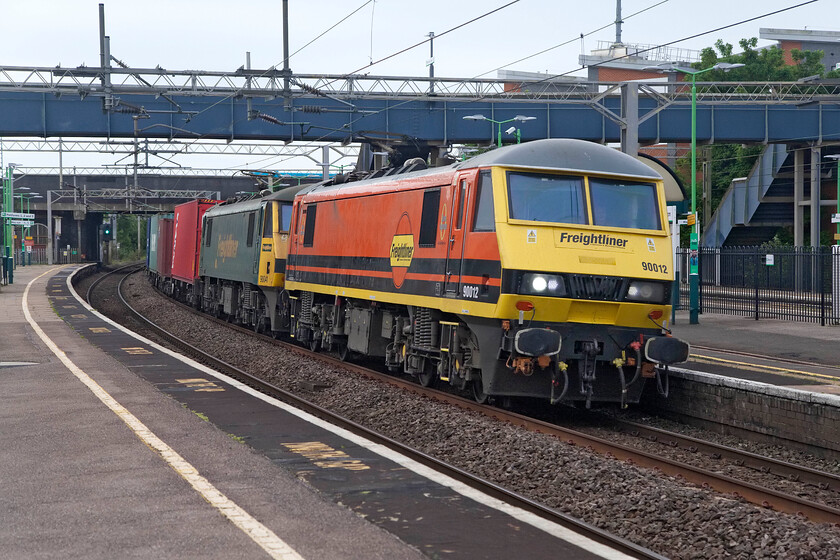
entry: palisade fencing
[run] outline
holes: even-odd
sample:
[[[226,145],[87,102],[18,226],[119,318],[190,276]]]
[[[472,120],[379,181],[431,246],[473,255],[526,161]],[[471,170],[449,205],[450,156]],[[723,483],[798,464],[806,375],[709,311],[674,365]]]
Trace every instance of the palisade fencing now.
[[[744,316],[759,319],[768,318],[819,323],[823,325],[840,323],[840,248],[834,247],[741,247],[701,248],[699,256],[700,295],[699,302],[701,313],[715,313]],[[680,308],[689,309],[689,280],[686,273],[680,279]],[[689,250],[682,248],[677,252],[681,270],[688,271]]]
[[[48,257],[46,248],[42,247],[33,247],[29,253],[16,248],[14,258],[16,266],[27,265],[48,264]]]

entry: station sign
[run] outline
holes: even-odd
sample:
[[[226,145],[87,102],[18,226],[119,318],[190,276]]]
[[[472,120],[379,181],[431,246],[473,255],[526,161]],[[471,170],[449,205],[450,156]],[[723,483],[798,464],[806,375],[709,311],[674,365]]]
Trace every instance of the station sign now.
[[[18,225],[26,227],[33,227],[34,223],[33,221],[25,219],[11,219],[7,221],[11,225]]]
[[[5,212],[0,213],[0,217],[4,218],[8,218],[22,220],[35,220],[35,213],[27,213]]]
[[[691,226],[696,224],[696,214],[692,213],[691,213],[687,215],[687,225]]]

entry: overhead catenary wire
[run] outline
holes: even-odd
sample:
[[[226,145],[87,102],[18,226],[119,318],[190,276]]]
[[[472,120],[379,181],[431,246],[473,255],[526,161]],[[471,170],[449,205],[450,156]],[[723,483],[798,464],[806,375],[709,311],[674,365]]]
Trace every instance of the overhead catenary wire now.
[[[638,53],[645,52],[707,35],[726,29],[754,21],[814,3],[819,0],[808,0],[787,7],[771,11],[722,26],[688,36],[638,51]],[[363,119],[370,116],[377,114],[385,110],[383,109],[372,113],[362,115],[346,124],[345,126],[353,126]],[[557,74],[549,76],[545,79],[534,82],[536,84],[546,82],[561,76],[567,75],[580,69],[574,69],[561,74]],[[615,57],[592,65],[597,66],[627,58],[629,55]],[[414,101],[412,100],[407,100],[388,107],[388,111]],[[474,103],[486,99],[487,95],[479,95],[466,103]],[[292,158],[285,157],[276,161],[279,164]],[[320,141],[327,137],[326,134],[314,141]],[[408,49],[404,49],[390,56],[395,56]],[[615,22],[612,22],[602,28],[608,27]],[[425,43],[428,39],[417,44],[419,45]],[[436,34],[436,39],[440,36]],[[508,7],[506,5],[501,8]],[[386,57],[384,60],[391,57]]]
[[[512,5],[516,4],[521,0],[512,0],[512,1],[491,10],[436,35],[435,38],[439,38],[480,20],[488,16],[498,12]],[[404,53],[429,42],[432,38],[427,38],[422,41],[393,53],[347,74],[343,74],[343,76],[349,76],[367,68]],[[191,117],[194,118],[222,103],[240,94],[244,90],[241,88],[235,92],[222,98],[218,101],[203,109]],[[322,140],[327,136],[325,135],[314,141],[317,142]],[[197,142],[207,135],[197,138],[193,142]],[[323,85],[328,85],[334,82],[328,82]],[[332,131],[338,131],[338,129],[329,129]],[[358,8],[364,7],[367,3]],[[287,161],[285,159],[279,161]],[[345,19],[351,16],[346,16]]]
[[[328,33],[346,21],[369,4],[374,3],[375,6],[375,0],[367,0],[361,5],[317,36],[288,56],[288,61],[297,54],[308,47]],[[282,62],[287,62],[287,59]]]
[[[600,66],[612,62],[618,61],[647,52],[693,39],[734,27],[760,19],[792,10],[806,5],[815,3],[820,0],[807,0],[797,4],[765,13],[706,31],[647,48],[634,51],[632,55],[628,54],[618,56],[590,65],[590,67]],[[552,75],[533,83],[538,84],[568,75],[579,70],[579,68],[574,69],[558,74]]]
[[[488,74],[525,61],[553,50],[567,45],[604,30],[614,25],[614,21],[595,29],[586,33],[582,33],[578,36],[548,48],[542,50],[509,63],[487,71],[477,75],[473,78],[479,78]],[[666,3],[671,0],[662,0],[654,4],[624,17],[623,15],[622,20],[624,21]]]
[[[694,34],[639,51],[640,53],[649,51],[713,33],[781,13],[813,3],[818,0],[810,0],[796,4],[702,32]],[[354,74],[371,66],[392,58],[428,42],[429,38],[393,53],[343,76]],[[520,0],[515,0],[434,36],[438,38],[518,2]],[[385,109],[360,116],[343,125],[343,128],[350,127],[367,117],[384,111]],[[535,83],[543,82],[569,74],[580,69],[577,68],[566,72],[552,75]],[[626,55],[612,58],[592,65],[597,66],[626,58]],[[278,164],[297,156],[283,156],[277,160]],[[389,107],[390,110],[413,101],[405,101]],[[479,96],[468,102],[479,102],[487,96]],[[323,141],[329,134],[325,134],[313,141]],[[661,2],[643,10],[648,10],[661,4]],[[613,22],[599,29],[608,28]],[[630,17],[642,12],[638,12],[626,17]],[[201,110],[202,113],[213,106]],[[334,132],[341,129],[329,129]],[[274,155],[265,160],[274,159]],[[262,163],[260,160],[252,163]],[[535,53],[535,56],[542,53]]]

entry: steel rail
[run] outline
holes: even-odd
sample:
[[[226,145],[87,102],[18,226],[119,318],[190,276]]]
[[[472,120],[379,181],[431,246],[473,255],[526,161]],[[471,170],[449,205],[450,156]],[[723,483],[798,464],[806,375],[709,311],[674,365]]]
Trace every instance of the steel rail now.
[[[111,275],[116,274],[126,269],[142,266],[144,263],[136,262],[116,268],[116,269],[106,272],[106,273],[98,278],[93,282],[89,286],[84,299],[90,304],[93,292],[99,284]],[[92,273],[95,273],[95,265]]]
[[[802,515],[815,522],[822,522],[840,525],[840,509],[760,486],[725,475],[662,457],[627,446],[611,442],[602,438],[516,413],[485,405],[448,393],[431,389],[331,357],[322,353],[313,353],[298,346],[275,340],[275,343],[299,353],[319,359],[335,366],[343,367],[416,394],[451,404],[536,432],[552,435],[572,445],[582,446],[603,455],[626,461],[639,466],[656,470],[720,492],[734,494],[754,504],[786,513]],[[221,320],[212,318],[222,324],[253,334],[250,330],[235,326]],[[182,304],[183,308],[207,318],[211,317]],[[811,477],[815,475],[800,472],[800,477]],[[184,343],[193,351],[204,353]],[[161,336],[178,338],[168,333]]]
[[[701,452],[716,458],[724,458],[732,461],[739,466],[743,466],[796,481],[814,485],[824,490],[840,491],[840,476],[830,473],[760,455],[719,444],[702,440],[689,436],[650,426],[609,417],[608,421],[614,423],[624,432],[636,437],[640,437],[672,447],[681,449],[694,453]]]
[[[122,287],[129,274],[119,280],[118,293],[121,301],[133,316],[145,324],[159,336],[184,352],[198,358],[215,369],[243,382],[256,389],[329,422],[398,452],[426,466],[497,499],[586,536],[591,539],[635,558],[655,560],[667,560],[665,557],[625,539],[509,490],[374,431],[317,405],[231,365],[183,340],[159,326],[132,307],[124,297]],[[380,374],[322,354],[316,354],[297,346],[285,342],[273,340],[279,345],[301,354],[316,358],[331,364],[343,366],[380,380]],[[253,331],[210,317],[180,303],[184,308],[204,317],[253,335]],[[418,386],[392,378],[388,381],[407,388]]]

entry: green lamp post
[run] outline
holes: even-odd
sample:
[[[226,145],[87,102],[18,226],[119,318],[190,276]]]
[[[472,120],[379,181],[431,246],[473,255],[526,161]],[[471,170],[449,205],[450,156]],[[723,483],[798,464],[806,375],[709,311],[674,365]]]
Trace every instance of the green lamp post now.
[[[691,80],[691,212],[695,218],[694,230],[690,234],[689,287],[689,324],[699,324],[699,245],[700,223],[696,213],[697,184],[696,177],[696,77],[701,74],[714,70],[723,70],[727,72],[732,69],[745,66],[740,63],[726,63],[722,62],[701,70],[697,70],[670,65],[651,68],[663,73],[672,72],[679,72],[690,76]]]
[[[502,135],[501,125],[511,122],[523,122],[537,119],[535,118],[537,117],[518,115],[513,118],[501,121],[499,121],[492,119],[480,114],[468,115],[463,117],[464,120],[481,120],[490,122],[498,125],[497,146],[502,147]],[[514,129],[516,135],[517,143],[520,143],[521,139],[521,135],[518,129]]]

